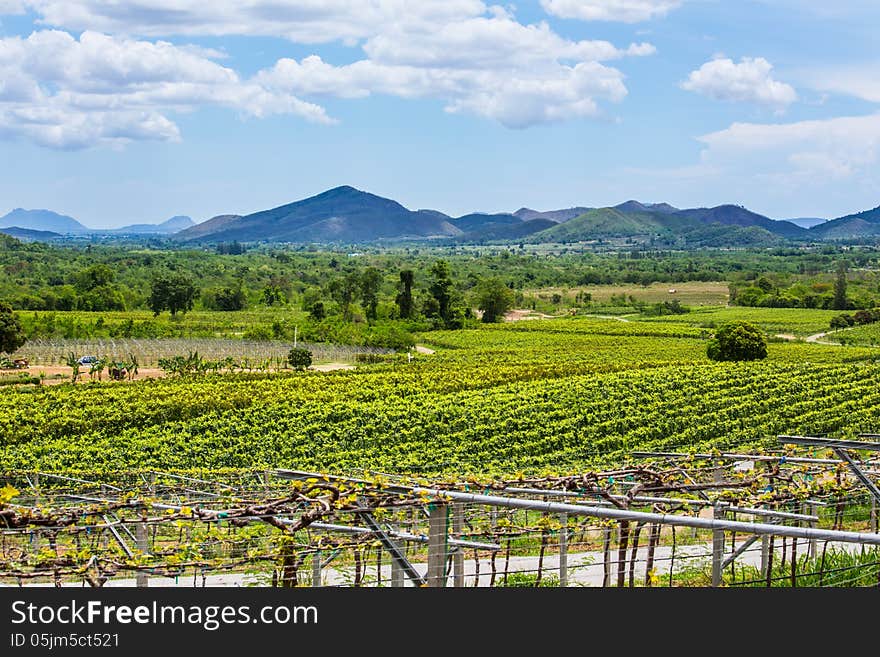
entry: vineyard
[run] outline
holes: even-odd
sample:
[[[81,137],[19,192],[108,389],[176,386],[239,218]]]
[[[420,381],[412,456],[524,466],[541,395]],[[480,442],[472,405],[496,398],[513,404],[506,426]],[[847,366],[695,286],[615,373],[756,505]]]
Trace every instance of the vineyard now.
[[[8,577],[46,577],[31,565],[43,558],[62,577],[122,577],[192,572],[223,579],[224,573],[256,583],[308,582],[314,576],[300,571],[318,548],[326,583],[379,583],[391,550],[357,512],[357,504],[369,504],[405,544],[417,567],[428,567],[429,506],[457,507],[435,491],[484,492],[510,497],[512,489],[562,485],[556,493],[526,495],[526,500],[567,503],[571,476],[606,479],[610,485],[587,489],[583,505],[600,498],[612,505],[644,476],[645,496],[662,480],[665,494],[689,501],[673,508],[690,516],[710,507],[669,463],[644,465],[632,460],[635,453],[752,452],[784,464],[776,435],[792,434],[849,439],[880,426],[879,366],[876,349],[787,342],[771,343],[767,361],[717,364],[705,359],[706,330],[677,323],[565,319],[424,334],[420,339],[437,353],[400,355],[350,371],[212,374],[140,381],[7,387],[0,391],[0,456],[10,489],[7,523],[18,513],[13,535],[35,531],[25,508],[41,508],[67,523],[52,540],[40,538],[36,558],[20,540],[6,541]],[[474,585],[547,585],[558,579],[559,553],[559,514],[481,501],[448,518],[468,557],[462,567]],[[710,501],[793,514],[812,528],[870,532],[873,515],[871,499],[846,472],[844,462],[823,448],[805,454],[825,470],[802,470],[784,479],[785,496],[776,497],[782,479],[735,485],[737,460],[725,461],[724,497],[704,489]],[[673,531],[664,524],[655,538],[651,520],[641,517],[646,535],[636,557],[642,585],[664,572],[666,585],[706,583],[705,549],[712,528]],[[633,549],[619,522],[579,521],[567,511],[569,564],[583,567],[583,584],[608,583],[616,549]],[[301,491],[275,469],[354,475],[433,491],[412,496],[357,485]],[[804,576],[822,570],[825,585],[833,563],[875,564],[875,549],[855,553],[835,539],[829,543],[821,567],[816,552],[781,550]],[[314,526],[288,541],[288,530],[304,510],[321,507],[323,525],[348,527],[314,545]],[[730,583],[764,582],[779,564],[740,561]],[[668,558],[679,565],[667,571],[649,564],[640,550],[655,540],[655,560]],[[722,463],[692,461],[694,479],[706,480]],[[284,516],[279,523],[237,521],[234,514]],[[160,563],[141,562],[131,543],[160,558]],[[654,503],[633,506],[630,499],[623,507],[652,514]],[[347,502],[341,506],[310,501],[327,495]],[[738,526],[730,535],[731,546],[749,532]],[[187,545],[204,546],[204,553],[186,556]],[[138,522],[149,528],[149,542],[135,531]],[[36,520],[41,532],[57,520]],[[136,557],[127,555],[111,526]],[[805,499],[817,503],[805,512]]]
[[[857,450],[880,451],[880,444],[782,436],[780,442],[818,444],[796,451],[790,445],[754,454],[641,453],[622,467],[564,475],[427,479],[366,472],[354,477],[286,470],[215,473],[212,479],[153,471],[105,473],[90,479],[31,472],[9,473],[0,492],[0,518],[5,526],[0,551],[0,581],[62,585],[164,584],[190,585],[353,586],[836,586],[876,585],[880,580],[876,501],[858,479],[873,462],[853,458]]]

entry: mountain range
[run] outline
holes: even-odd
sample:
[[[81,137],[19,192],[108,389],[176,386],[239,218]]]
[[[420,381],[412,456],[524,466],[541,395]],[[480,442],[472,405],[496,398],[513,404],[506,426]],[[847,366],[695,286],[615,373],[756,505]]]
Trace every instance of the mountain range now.
[[[0,231],[10,235],[10,230],[16,229],[26,238],[39,239],[28,233],[50,233],[45,238],[56,239],[69,236],[103,235],[107,236],[120,235],[132,236],[143,235],[171,235],[194,225],[194,221],[189,216],[176,216],[158,224],[135,224],[116,229],[90,229],[72,217],[44,209],[28,210],[17,208],[0,218]]]
[[[645,204],[633,199],[612,208],[577,207],[547,211],[540,211],[524,207],[512,213],[473,213],[455,217],[433,210],[410,210],[396,202],[345,185],[303,200],[245,216],[221,215],[175,234],[173,240],[191,244],[229,242],[353,243],[395,240],[430,240],[440,243],[537,242],[572,242],[620,238],[651,241],[658,245],[681,246],[770,246],[783,244],[790,240],[810,240],[810,230],[787,221],[776,221],[733,204],[710,208],[680,209],[666,203]]]
[[[512,213],[473,213],[455,217],[430,209],[410,210],[398,202],[344,185],[302,200],[246,215],[224,214],[196,224],[188,217],[178,216],[159,224],[138,224],[114,230],[93,231],[71,217],[44,210],[15,210],[0,219],[0,231],[35,240],[87,235],[120,236],[162,236],[181,244],[192,245],[237,241],[244,242],[346,244],[398,241],[430,241],[441,244],[502,242],[565,243],[618,239],[672,248],[774,246],[803,242],[880,240],[880,207],[828,221],[816,218],[774,220],[737,205],[681,209],[666,203],[644,203],[632,199],[613,207],[580,206],[556,210],[540,211],[524,207]]]

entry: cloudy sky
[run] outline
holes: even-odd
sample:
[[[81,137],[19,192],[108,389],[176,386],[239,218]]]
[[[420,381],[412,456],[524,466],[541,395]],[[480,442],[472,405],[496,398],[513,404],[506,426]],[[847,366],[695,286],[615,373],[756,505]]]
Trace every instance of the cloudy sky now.
[[[109,227],[187,214],[200,221],[220,213],[246,213],[293,201],[344,183],[393,198],[412,208],[431,208],[450,213],[615,204],[631,198],[690,207],[736,202],[775,218],[842,215],[880,205],[880,60],[875,47],[880,3],[868,0],[529,0],[506,5],[463,0],[0,0],[0,214],[15,207],[48,208],[74,216],[91,227]]]

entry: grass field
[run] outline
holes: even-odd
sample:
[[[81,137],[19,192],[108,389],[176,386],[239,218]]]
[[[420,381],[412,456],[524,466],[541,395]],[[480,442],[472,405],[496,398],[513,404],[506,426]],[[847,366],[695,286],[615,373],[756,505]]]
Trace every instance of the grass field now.
[[[755,324],[770,334],[789,334],[800,337],[804,337],[829,330],[830,319],[840,311],[824,310],[775,308],[758,308],[733,306],[718,308],[696,308],[684,315],[640,318],[630,317],[640,321],[666,323],[686,324],[697,327],[715,328],[726,322],[742,320]]]
[[[727,305],[729,297],[729,287],[727,282],[685,282],[672,284],[666,283],[655,283],[647,286],[635,285],[590,286],[566,288],[543,288],[539,290],[524,290],[525,296],[536,296],[544,300],[550,300],[553,294],[560,294],[566,299],[572,300],[581,292],[590,294],[594,303],[608,304],[612,297],[623,295],[647,303],[654,303],[676,299],[683,305],[704,306]]]

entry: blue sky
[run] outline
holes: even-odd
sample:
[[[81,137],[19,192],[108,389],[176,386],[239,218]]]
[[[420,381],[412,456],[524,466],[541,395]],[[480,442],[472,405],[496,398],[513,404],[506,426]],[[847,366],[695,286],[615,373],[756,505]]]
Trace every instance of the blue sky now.
[[[0,214],[15,207],[47,208],[72,215],[90,227],[111,227],[187,214],[200,221],[220,213],[246,213],[293,201],[345,183],[396,200],[411,208],[431,208],[454,214],[615,204],[631,198],[686,207],[736,203],[775,218],[811,216],[834,217],[880,205],[880,80],[873,28],[880,24],[880,3],[869,0],[533,0],[497,6],[476,0],[148,0],[0,0]]]

